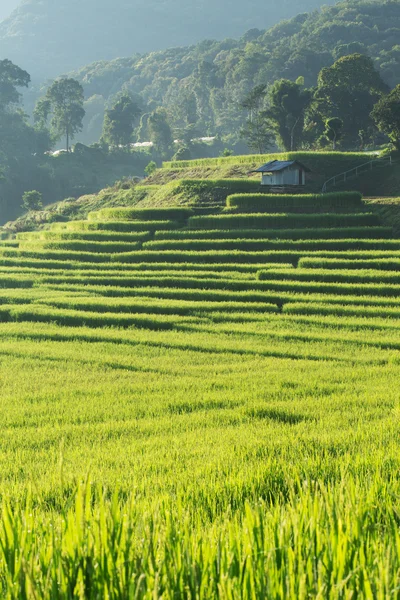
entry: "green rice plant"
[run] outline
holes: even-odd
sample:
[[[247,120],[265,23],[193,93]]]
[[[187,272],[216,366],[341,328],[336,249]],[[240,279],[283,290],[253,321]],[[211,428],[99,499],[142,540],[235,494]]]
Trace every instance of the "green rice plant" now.
[[[371,481],[370,487],[349,476],[339,484],[306,483],[299,491],[294,484],[288,489],[286,502],[278,503],[262,500],[255,507],[246,502],[241,519],[224,514],[219,524],[206,527],[192,518],[191,511],[166,501],[152,511],[148,508],[142,516],[132,497],[122,502],[116,497],[109,501],[100,490],[93,493],[89,484],[83,483],[73,491],[71,506],[59,517],[38,518],[34,508],[35,495],[23,503],[18,514],[13,513],[8,498],[4,501],[0,531],[1,549],[1,573],[5,593],[24,598],[27,589],[33,597],[53,597],[55,589],[59,598],[68,598],[71,589],[79,589],[83,598],[107,597],[112,598],[132,596],[140,600],[162,595],[169,599],[188,596],[211,599],[226,598],[249,600],[256,598],[278,597],[303,599],[318,594],[335,599],[342,597],[384,598],[396,595],[399,565],[398,532],[394,515],[396,488],[394,481],[387,484],[382,476]]]
[[[194,214],[190,208],[175,207],[171,208],[151,208],[147,209],[129,208],[125,208],[107,208],[94,212],[88,213],[88,221],[133,221],[131,220],[145,221],[159,220],[163,221],[168,220],[185,221]]]
[[[0,278],[0,288],[31,288],[34,283],[34,279],[25,275],[21,274],[2,274]]]
[[[400,292],[400,285],[380,284],[365,284],[361,282],[353,284],[347,283],[325,283],[313,281],[278,281],[268,276],[268,272],[260,271],[258,275],[259,280],[269,284],[266,289],[273,291],[282,291],[306,293],[314,294],[315,293],[320,294],[355,295],[360,294],[374,296],[397,296]]]
[[[57,250],[70,252],[107,253],[114,253],[138,250],[142,247],[140,242],[132,242],[128,243],[122,242],[100,242],[96,241],[92,242],[87,241],[67,240],[62,240],[60,241],[21,241],[19,246],[21,250]]]
[[[314,228],[325,228],[332,227],[336,228],[370,226],[376,226],[380,224],[379,219],[374,213],[354,213],[342,214],[336,213],[299,214],[281,213],[275,214],[227,214],[204,216],[195,216],[190,218],[188,223],[191,229],[222,230],[233,229],[275,229]]]
[[[123,273],[139,273],[145,271],[162,271],[171,270],[171,265],[165,262],[157,263],[122,263],[114,262],[111,266],[109,261],[104,263],[88,262],[82,262],[70,260],[58,260],[27,258],[13,257],[15,258],[1,258],[0,254],[0,269],[10,268],[10,270],[21,269],[32,269],[37,270],[43,269],[47,271],[66,271],[73,270],[76,272],[87,271],[97,271],[99,272],[113,270],[114,276],[117,271]],[[276,263],[251,264],[219,263],[211,263],[209,264],[205,263],[179,263],[178,268],[175,263],[174,269],[178,269],[182,272],[190,271],[195,272],[208,270],[212,273],[223,273],[228,272],[233,273],[255,275],[258,270],[272,267],[276,267]],[[291,264],[285,264],[283,263],[278,265],[281,268],[293,268]]]
[[[389,239],[355,239],[351,238],[337,239],[328,239],[320,237],[316,239],[285,240],[281,239],[253,240],[219,240],[221,239],[213,240],[153,240],[143,243],[143,250],[155,250],[206,251],[213,250],[217,251],[224,250],[239,250],[251,252],[260,252],[270,250],[284,250],[307,251],[330,250],[344,251],[348,249],[363,250],[400,250],[400,241]]]
[[[37,302],[54,307],[63,309],[105,313],[143,313],[161,315],[170,315],[193,316],[214,312],[225,313],[247,313],[252,312],[263,313],[279,312],[276,304],[267,303],[220,301],[222,302],[186,301],[176,301],[137,297],[132,299],[107,297],[109,298],[60,296],[54,297],[38,296]],[[0,304],[5,304],[10,300],[10,296],[0,296]]]
[[[17,233],[17,241],[29,241],[33,242],[38,241],[59,241],[63,240],[72,241],[84,241],[115,242],[126,242],[145,241],[151,238],[151,234],[149,231],[125,233],[125,232],[96,231],[92,232],[79,232],[44,230],[45,231]]]
[[[355,192],[336,192],[324,194],[302,194],[294,195],[272,194],[235,194],[227,197],[226,203],[227,209],[243,213],[265,213],[298,211],[300,212],[309,210],[313,212],[320,210],[322,212],[328,212],[334,210],[356,210],[362,208],[362,194]]]
[[[311,282],[315,282],[356,283],[361,285],[368,283],[400,283],[400,273],[388,272],[376,270],[362,270],[306,269],[300,268],[290,270],[272,269],[265,271],[261,270],[257,275],[258,280],[285,280]]]
[[[372,306],[366,307],[364,304],[359,306],[355,305],[331,304],[312,302],[307,303],[291,303],[283,305],[283,312],[286,314],[323,315],[346,316],[353,316],[367,318],[391,318],[396,319],[400,318],[400,307],[380,306]]]
[[[306,257],[300,259],[298,265],[299,268],[312,269],[333,269],[337,270],[342,269],[361,270],[368,269],[388,271],[395,271],[400,270],[400,259],[390,258],[384,258],[365,260],[356,260],[333,258],[320,258]]]
[[[154,199],[155,203],[161,206],[177,206],[186,204],[188,206],[203,205],[213,205],[216,207],[221,207],[225,205],[226,199],[230,194],[242,192],[247,192],[252,193],[259,192],[261,188],[259,180],[241,179],[206,179],[175,179],[161,186]]]
[[[78,327],[83,326],[96,328],[100,327],[118,327],[127,328],[132,327],[143,328],[153,330],[159,330],[172,329],[178,325],[179,321],[178,317],[169,315],[135,314],[115,313],[109,312],[98,314],[95,310],[94,312],[75,310],[65,310],[47,306],[33,305],[32,304],[24,305],[1,305],[0,310],[0,318],[2,322],[13,321],[24,321],[48,323],[55,323],[59,325],[64,325],[72,327]]]
[[[137,220],[133,221],[71,221],[63,224],[63,230],[72,231],[103,231],[126,232],[137,232],[174,229],[179,227],[180,223],[175,220]],[[55,231],[59,231],[59,224],[52,224],[51,229]]]
[[[189,250],[165,250],[165,251],[145,249],[139,252],[131,252],[121,253],[116,256],[111,256],[111,262],[132,263],[150,262],[165,263],[184,263],[188,262],[197,263],[215,264],[222,263],[228,264],[232,262],[236,264],[241,263],[251,264],[254,263],[271,263],[275,262],[290,263],[291,264],[296,262],[301,253],[272,251],[273,252],[256,252],[233,250],[193,251]]]
[[[167,161],[163,163],[162,169],[179,169],[195,167],[214,167],[219,165],[250,164],[254,163],[259,165],[274,160],[297,160],[307,165],[315,165],[319,162],[323,161],[326,166],[327,160],[337,166],[335,167],[343,171],[347,168],[340,168],[351,163],[356,165],[366,163],[366,157],[365,153],[348,152],[344,153],[338,152],[287,152],[259,155],[248,155],[212,158],[200,159],[181,161]]]
[[[99,262],[105,263],[111,261],[112,254],[59,250],[53,250],[47,249],[43,250],[39,248],[27,250],[18,248],[19,249],[7,250],[0,250],[0,259],[16,258],[39,259],[37,260],[69,261],[86,262],[90,263]]]
[[[187,229],[155,232],[155,240],[218,240],[222,239],[235,240],[241,239],[245,240],[278,239],[290,239],[294,240],[317,239],[339,239],[343,238],[347,239],[351,238],[374,239],[388,239],[393,236],[393,232],[391,228],[387,227],[365,227],[349,228],[332,228],[280,229],[218,230],[189,230]]]

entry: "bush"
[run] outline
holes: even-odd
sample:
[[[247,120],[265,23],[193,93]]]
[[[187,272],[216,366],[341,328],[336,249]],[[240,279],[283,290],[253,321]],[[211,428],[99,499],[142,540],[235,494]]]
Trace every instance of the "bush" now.
[[[35,190],[31,191],[28,191],[23,194],[22,199],[22,208],[28,211],[34,211],[39,210],[43,208],[43,201],[42,203],[43,198],[41,193]]]
[[[145,166],[144,172],[147,177],[150,177],[157,169],[157,165],[155,161],[150,161],[146,167]]]
[[[272,194],[236,194],[228,197],[226,203],[228,209],[244,212],[271,212],[300,211],[311,210],[315,211],[319,209],[326,211],[338,209],[344,210],[349,209],[353,210],[362,207],[362,194],[357,192],[336,192],[338,193],[320,194],[304,194],[294,195]]]

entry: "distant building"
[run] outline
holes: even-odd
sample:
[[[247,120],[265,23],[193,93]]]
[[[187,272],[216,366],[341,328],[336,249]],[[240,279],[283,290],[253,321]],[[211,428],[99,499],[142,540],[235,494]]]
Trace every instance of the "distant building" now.
[[[262,173],[262,178],[261,185],[268,186],[304,186],[306,183],[306,174],[312,171],[298,161],[284,161],[274,160],[265,164],[253,172]]]

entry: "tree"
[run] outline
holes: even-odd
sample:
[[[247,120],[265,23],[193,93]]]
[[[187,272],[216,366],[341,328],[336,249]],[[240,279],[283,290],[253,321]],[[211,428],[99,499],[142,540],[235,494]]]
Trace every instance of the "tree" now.
[[[107,143],[117,146],[128,146],[132,139],[132,135],[134,130],[134,123],[139,118],[141,111],[139,107],[128,93],[124,93],[114,104],[111,109],[106,111],[103,124],[103,140]]]
[[[271,144],[272,140],[272,136],[269,125],[265,117],[264,105],[267,93],[267,86],[263,84],[256,86],[244,99],[240,104],[240,108],[247,111],[248,115],[244,125],[240,131],[240,136],[245,139],[250,149],[254,150],[260,154],[263,154]]]
[[[313,90],[304,88],[302,77],[296,83],[285,79],[277,80],[270,90],[269,95],[270,106],[265,112],[266,121],[275,135],[278,145],[283,149],[287,151],[292,151],[298,149],[303,138],[305,125],[306,113],[310,106],[313,98]]]
[[[150,177],[157,169],[157,165],[155,161],[150,161],[146,167],[145,166],[144,172],[147,177]]]
[[[173,138],[171,128],[169,124],[166,109],[158,108],[149,115],[148,122],[148,130],[151,142],[153,142],[155,148],[161,155],[165,156],[170,154],[173,143]]]
[[[21,95],[16,88],[23,87],[28,87],[30,80],[30,75],[19,67],[7,59],[0,61],[0,109],[3,109],[13,104],[17,104],[20,100]]]
[[[388,88],[375,68],[371,58],[360,54],[354,54],[340,58],[330,67],[322,69],[318,78],[318,86],[315,93],[315,97],[320,117],[324,121],[335,116],[343,121],[342,135],[343,143],[348,149],[359,145],[359,137],[360,131],[369,132],[373,131],[374,123],[370,115],[375,104],[383,94],[387,92]]]
[[[51,130],[54,140],[58,140],[65,136],[66,140],[66,150],[70,151],[70,141],[74,138],[75,134],[81,131],[83,127],[83,119],[85,115],[85,111],[83,107],[84,99],[83,88],[79,82],[70,78],[61,78],[53,83],[47,91],[46,96],[39,100],[35,108],[34,115],[35,123],[42,126],[47,123],[51,116]]]
[[[28,211],[30,210],[33,211],[40,210],[43,206],[42,198],[42,194],[35,190],[31,190],[33,191],[28,191],[23,194],[22,199],[22,208]]]
[[[336,151],[337,142],[339,141],[343,127],[343,122],[340,118],[335,117],[327,119],[325,123],[325,128],[324,135],[328,141],[332,142],[332,149]]]
[[[396,149],[400,151],[400,85],[397,85],[395,89],[385,96],[380,99],[373,109],[371,115],[379,131],[386,134],[394,145]]]

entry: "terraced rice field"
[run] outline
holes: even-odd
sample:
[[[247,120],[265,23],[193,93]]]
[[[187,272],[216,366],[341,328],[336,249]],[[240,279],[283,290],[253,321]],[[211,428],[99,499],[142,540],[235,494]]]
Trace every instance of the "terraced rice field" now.
[[[259,214],[192,216],[190,211],[111,209],[90,215],[88,221],[54,224],[50,230],[21,234],[0,246],[0,347],[1,415],[0,492],[4,502],[0,526],[0,585],[5,598],[259,599],[264,598],[376,599],[400,598],[399,473],[400,398],[400,243],[373,213]]]

